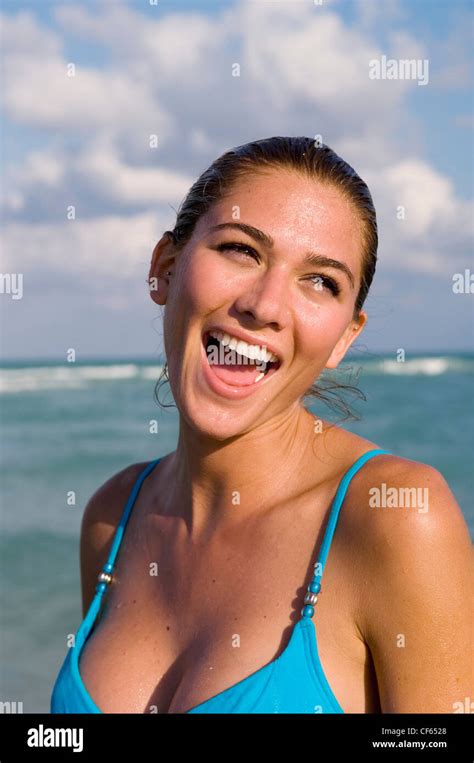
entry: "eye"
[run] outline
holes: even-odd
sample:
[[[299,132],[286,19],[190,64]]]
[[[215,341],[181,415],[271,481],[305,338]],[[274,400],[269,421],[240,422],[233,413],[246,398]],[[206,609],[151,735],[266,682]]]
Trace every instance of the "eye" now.
[[[328,276],[320,274],[314,274],[307,279],[314,283],[316,291],[322,291],[324,287],[327,288],[336,296],[340,293],[340,288],[338,283],[333,279]]]
[[[246,258],[250,257],[259,262],[260,260],[259,255],[253,247],[237,242],[224,242],[214,247],[218,251],[234,251]],[[323,288],[327,288],[335,296],[339,295],[341,290],[339,284],[332,278],[326,275],[320,274],[315,274],[308,277],[308,280],[313,282],[315,286],[315,290],[323,290]]]
[[[226,251],[228,250],[235,251],[247,257],[249,256],[259,262],[259,257],[257,251],[249,246],[241,243],[235,242],[226,242],[218,245],[216,248],[219,251]]]

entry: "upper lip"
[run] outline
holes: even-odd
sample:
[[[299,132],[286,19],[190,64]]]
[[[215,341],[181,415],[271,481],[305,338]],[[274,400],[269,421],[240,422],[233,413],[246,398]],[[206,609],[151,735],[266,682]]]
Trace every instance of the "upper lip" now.
[[[269,343],[264,337],[252,335],[238,328],[233,328],[217,325],[208,327],[204,332],[205,335],[212,331],[221,331],[235,337],[240,340],[245,341],[246,343],[265,347],[270,351],[278,358],[278,362],[281,364],[283,357],[282,353],[273,343]]]

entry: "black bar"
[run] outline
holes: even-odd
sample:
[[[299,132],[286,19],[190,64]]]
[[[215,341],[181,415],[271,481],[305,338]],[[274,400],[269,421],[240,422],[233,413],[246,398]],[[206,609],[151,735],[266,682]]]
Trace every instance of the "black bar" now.
[[[0,763],[21,763],[29,761],[115,761],[122,757],[129,761],[158,763],[170,755],[203,754],[212,759],[225,759],[241,750],[242,755],[253,757],[261,749],[267,759],[273,748],[278,756],[303,755],[315,763],[345,759],[357,755],[365,759],[394,760],[411,753],[419,760],[444,760],[457,763],[472,763],[474,758],[472,739],[472,717],[470,713],[448,714],[346,714],[342,715],[248,714],[223,715],[175,714],[53,714],[0,714]],[[52,739],[58,746],[47,746]],[[30,747],[28,740],[39,745]]]

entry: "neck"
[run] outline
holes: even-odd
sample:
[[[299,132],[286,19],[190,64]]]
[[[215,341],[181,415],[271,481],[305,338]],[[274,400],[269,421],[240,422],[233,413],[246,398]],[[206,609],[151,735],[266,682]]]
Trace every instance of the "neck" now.
[[[261,513],[267,508],[284,499],[293,485],[300,485],[305,476],[306,450],[314,447],[314,417],[299,405],[287,411],[251,431],[227,441],[217,441],[204,438],[180,419],[178,445],[170,460],[168,503],[170,507],[179,506],[179,513],[186,521],[190,534],[195,538],[213,530],[218,524],[226,524]]]

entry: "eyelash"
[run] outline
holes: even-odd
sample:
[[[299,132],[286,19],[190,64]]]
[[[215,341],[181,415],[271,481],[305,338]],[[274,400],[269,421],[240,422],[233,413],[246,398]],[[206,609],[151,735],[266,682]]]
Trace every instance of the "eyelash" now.
[[[216,248],[218,251],[233,250],[238,252],[241,254],[247,253],[258,262],[259,260],[258,253],[250,246],[235,242],[220,243]],[[340,294],[340,288],[338,283],[331,278],[327,276],[319,274],[314,274],[307,279],[310,280],[313,278],[318,278],[328,287],[335,297]]]

